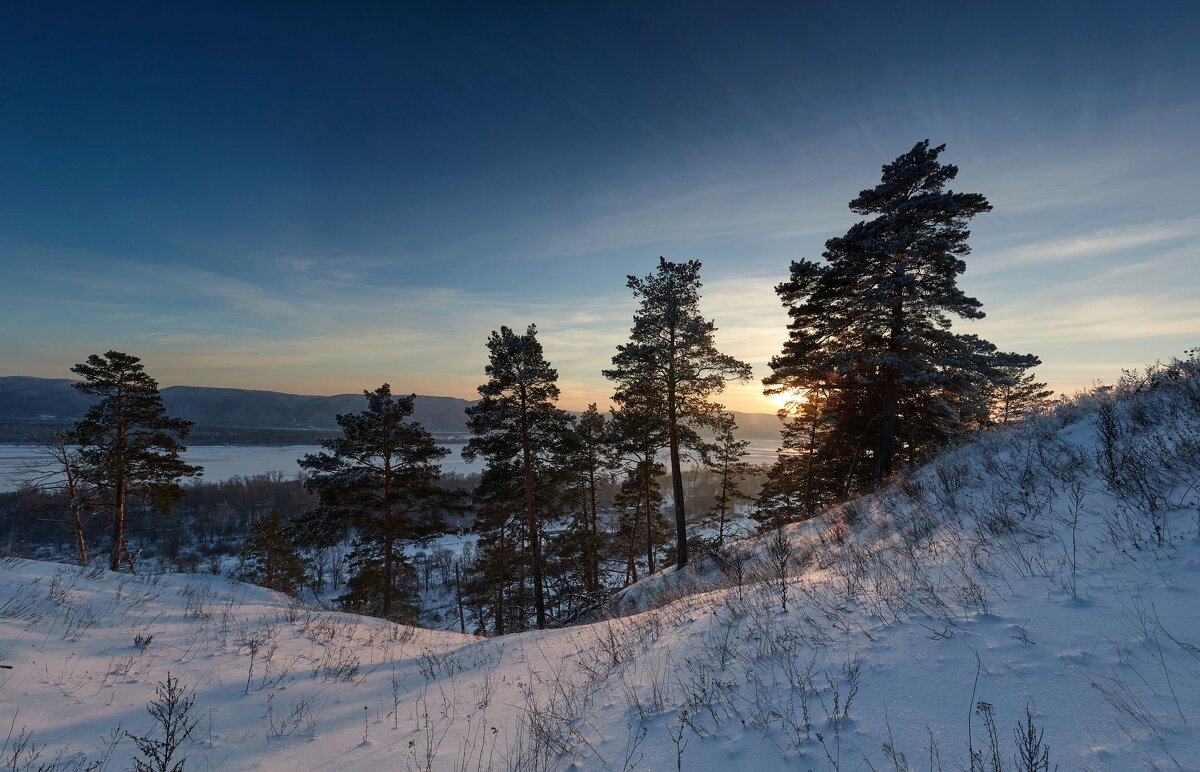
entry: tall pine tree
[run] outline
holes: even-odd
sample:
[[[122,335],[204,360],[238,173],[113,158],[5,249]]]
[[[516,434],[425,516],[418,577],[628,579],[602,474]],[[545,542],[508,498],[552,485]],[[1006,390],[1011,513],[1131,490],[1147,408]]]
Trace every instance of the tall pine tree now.
[[[524,334],[518,334],[506,326],[492,332],[488,341],[489,361],[484,370],[489,380],[478,388],[481,400],[467,409],[468,426],[473,436],[461,454],[468,462],[482,456],[490,466],[497,465],[516,470],[522,480],[528,554],[533,583],[535,623],[538,629],[545,629],[547,622],[541,521],[543,512],[552,506],[558,495],[553,483],[558,477],[563,439],[571,424],[570,416],[555,405],[559,396],[557,373],[544,358],[543,349],[536,336],[536,325],[530,324]]]
[[[110,570],[118,571],[123,557],[132,569],[133,560],[125,539],[127,507],[130,499],[136,497],[164,514],[184,495],[180,479],[200,476],[202,468],[185,464],[181,455],[186,449],[183,444],[192,422],[167,416],[156,381],[146,373],[138,357],[118,351],[108,351],[103,356],[92,354],[85,363],[76,365],[70,369],[84,380],[73,385],[82,393],[100,398],[73,427],[70,439],[80,447],[75,462],[80,484],[93,490],[96,503],[110,516]]]
[[[722,391],[728,380],[749,380],[751,373],[749,365],[718,351],[715,345],[715,323],[704,318],[699,309],[701,263],[694,260],[682,263],[669,262],[660,256],[657,272],[642,278],[627,276],[627,285],[639,302],[628,344],[618,346],[612,368],[604,371],[605,376],[616,383],[615,401],[620,404],[635,394],[653,391],[661,395],[666,424],[675,517],[678,567],[682,568],[688,564],[687,526],[682,473],[681,449],[684,445],[688,428],[702,424],[714,409],[709,397]]]

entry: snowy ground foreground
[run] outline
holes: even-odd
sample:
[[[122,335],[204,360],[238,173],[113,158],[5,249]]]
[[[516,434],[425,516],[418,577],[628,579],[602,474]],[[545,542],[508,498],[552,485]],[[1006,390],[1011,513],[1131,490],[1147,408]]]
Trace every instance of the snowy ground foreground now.
[[[1029,707],[1059,769],[1200,769],[1200,520],[1195,485],[1200,476],[1200,380],[1192,379],[1121,404],[1118,435],[1108,444],[1097,438],[1097,397],[1018,431],[993,435],[949,454],[898,486],[792,530],[789,580],[770,578],[768,539],[739,545],[748,562],[739,586],[735,558],[696,576],[658,575],[621,600],[629,615],[581,627],[481,640],[304,608],[284,597],[212,576],[129,577],[23,560],[0,566],[0,662],[0,721],[12,725],[6,755],[23,729],[46,760],[97,757],[102,737],[118,725],[139,734],[151,729],[144,706],[168,671],[195,690],[199,726],[186,748],[190,769],[561,769],[967,769],[969,740],[992,770],[987,713],[994,717],[996,744],[1004,769],[1016,769],[1014,729]],[[108,768],[126,769],[136,749],[128,739],[116,745]]]

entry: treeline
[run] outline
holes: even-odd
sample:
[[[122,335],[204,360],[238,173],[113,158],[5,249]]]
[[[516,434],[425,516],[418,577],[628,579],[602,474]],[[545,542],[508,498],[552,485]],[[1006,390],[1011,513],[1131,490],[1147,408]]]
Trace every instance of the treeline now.
[[[126,507],[127,540],[133,545],[134,560],[152,558],[173,569],[197,571],[217,564],[205,559],[238,555],[253,521],[273,510],[285,513],[301,513],[311,508],[311,498],[299,480],[272,473],[212,482],[196,482],[184,486],[184,496],[172,507],[171,518],[166,518],[147,501],[134,498]],[[45,553],[78,556],[69,493],[49,486],[27,486],[17,491],[0,493],[0,542],[13,554],[30,556]],[[85,545],[102,544],[111,524],[89,513],[82,518]]]
[[[279,503],[261,502],[241,522],[221,523],[204,533],[211,540],[245,528],[247,569],[256,580],[290,592],[314,577],[302,558],[321,560],[337,545],[347,545],[342,606],[402,622],[417,618],[420,584],[410,547],[467,521],[478,536],[477,547],[454,565],[453,593],[461,626],[492,635],[567,623],[621,587],[668,566],[683,570],[697,552],[722,550],[731,525],[747,513],[764,529],[778,529],[878,485],[899,469],[921,463],[949,443],[1042,408],[1051,394],[1032,374],[1036,356],[1003,352],[979,337],[954,331],[952,320],[982,318],[981,303],[956,287],[964,269],[970,219],[992,208],[983,196],[949,190],[958,168],[939,161],[943,149],[924,141],[883,168],[881,182],[849,203],[864,219],[827,243],[821,262],[798,259],[777,291],[790,317],[786,339],[764,382],[766,393],[789,396],[782,418],[781,453],[759,485],[732,415],[716,399],[729,382],[750,380],[751,367],[715,347],[715,323],[701,314],[700,262],[660,260],[653,274],[626,279],[637,305],[629,335],[603,373],[613,386],[612,409],[573,414],[560,408],[558,378],[531,323],[524,331],[501,327],[488,337],[479,400],[466,409],[470,437],[461,455],[485,463],[470,487],[441,475],[438,462],[449,452],[412,418],[414,395],[393,395],[388,384],[364,393],[365,410],[336,417],[341,434],[321,439],[322,451],[301,459],[308,504],[286,516]],[[136,563],[125,533],[145,509],[163,512],[188,500],[181,482],[197,473],[178,456],[191,425],[165,415],[156,388],[136,357],[112,350],[72,369],[84,379],[76,388],[100,398],[83,419],[55,439],[60,472],[53,489],[65,499],[80,559],[86,559],[94,516],[103,518],[111,569]],[[712,491],[703,501],[687,480],[689,468],[702,468]]]

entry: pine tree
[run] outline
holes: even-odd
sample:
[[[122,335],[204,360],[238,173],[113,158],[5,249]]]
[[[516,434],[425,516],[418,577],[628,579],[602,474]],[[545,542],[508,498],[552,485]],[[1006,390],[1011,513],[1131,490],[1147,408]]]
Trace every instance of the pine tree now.
[[[398,621],[409,621],[412,615],[411,592],[412,567],[402,549],[403,542],[428,536],[441,527],[441,516],[451,504],[450,494],[438,485],[441,458],[448,454],[420,424],[410,420],[416,395],[394,397],[387,383],[372,392],[363,391],[368,406],[364,411],[336,416],[342,436],[321,440],[323,452],[304,456],[298,464],[309,473],[304,486],[319,497],[317,516],[331,528],[354,532],[355,544],[350,556],[352,576],[341,601],[349,609]]]
[[[1026,372],[1024,368],[1012,367],[1002,369],[1006,380],[994,384],[987,392],[990,423],[1005,425],[1048,408],[1055,391],[1047,389],[1047,384],[1036,381],[1034,372]]]
[[[669,525],[662,515],[663,496],[656,481],[665,471],[665,467],[653,459],[639,461],[627,470],[614,503],[619,514],[616,537],[625,548],[626,568],[625,585],[636,582],[638,578],[637,560],[639,551],[645,550],[647,575],[655,573],[658,548],[670,535]]]
[[[718,351],[715,345],[715,324],[703,317],[699,309],[700,291],[700,262],[673,263],[660,257],[657,273],[642,278],[628,276],[627,284],[641,304],[635,314],[629,342],[619,346],[611,367],[603,374],[617,384],[614,401],[620,404],[632,393],[655,391],[662,395],[671,469],[677,545],[677,565],[682,569],[688,562],[687,536],[681,454],[687,428],[702,423],[714,408],[707,398],[723,390],[727,380],[749,380],[750,366]]]
[[[580,577],[588,593],[597,594],[601,589],[600,564],[603,548],[599,519],[597,490],[611,462],[609,430],[604,415],[598,411],[597,403],[591,403],[575,423],[573,431],[565,437],[564,462],[570,481],[568,486],[571,493],[567,504],[581,515],[564,536],[569,538],[574,548],[579,550],[582,568]],[[565,545],[561,551],[571,552]]]
[[[85,363],[76,365],[70,369],[85,380],[72,385],[84,394],[101,397],[72,428],[71,439],[79,446],[77,467],[80,483],[93,489],[97,504],[110,515],[110,570],[118,571],[123,556],[131,568],[133,561],[125,539],[127,506],[131,497],[137,497],[165,515],[184,494],[180,479],[200,476],[202,468],[185,464],[180,454],[186,450],[181,441],[186,438],[192,422],[167,416],[156,381],[145,372],[139,358],[122,352],[108,351],[103,356],[92,354]]]
[[[636,581],[636,560],[634,545],[641,543],[645,549],[648,574],[656,571],[656,550],[660,540],[659,515],[663,498],[657,482],[665,470],[658,460],[660,452],[669,446],[669,434],[665,414],[665,404],[661,394],[649,388],[630,389],[621,393],[620,408],[612,411],[609,423],[609,432],[614,464],[625,472],[618,503],[624,514],[620,521],[621,537],[629,547],[627,558],[627,581]],[[699,440],[684,426],[686,441],[697,447]],[[641,532],[637,531],[638,522],[643,524]]]
[[[735,434],[737,426],[734,414],[719,410],[712,424],[716,435],[706,455],[705,464],[708,470],[716,476],[719,481],[717,495],[712,514],[717,524],[717,547],[723,546],[728,517],[733,511],[735,502],[747,498],[740,486],[741,480],[750,473],[750,464],[745,461],[750,443],[748,440],[738,440]]]
[[[524,481],[519,464],[494,459],[482,470],[479,483],[473,494],[474,529],[480,536],[477,546],[475,560],[467,579],[464,593],[475,607],[480,609],[481,618],[490,615],[495,635],[526,629],[529,617],[524,568],[520,546],[527,540],[526,518],[521,515],[525,501]]]
[[[533,583],[535,622],[538,629],[544,629],[547,622],[542,549],[541,515],[557,498],[554,481],[558,479],[563,439],[571,424],[571,417],[555,405],[559,396],[556,370],[545,360],[542,347],[536,336],[536,325],[530,324],[524,334],[516,334],[508,326],[492,332],[488,340],[489,362],[485,369],[489,381],[479,386],[480,401],[467,409],[468,426],[473,436],[463,451],[463,458],[469,462],[482,456],[490,464],[518,470],[523,486],[529,560]]]
[[[796,455],[780,454],[768,470],[766,478],[760,490],[751,518],[758,522],[759,533],[778,528],[785,524],[805,519],[808,508],[804,499],[805,483],[805,461]]]
[[[977,336],[951,332],[952,318],[981,319],[980,301],[964,294],[955,283],[965,268],[969,220],[992,207],[982,195],[952,192],[945,186],[957,176],[957,167],[937,161],[945,146],[931,147],[926,140],[884,167],[880,185],[862,192],[849,205],[854,212],[874,217],[854,224],[844,236],[827,240],[823,265],[803,259],[792,264],[790,279],[776,288],[790,315],[789,337],[766,382],[769,389],[803,392],[815,389],[829,394],[822,412],[831,419],[825,428],[841,449],[838,459],[859,480],[866,476],[865,454],[870,454],[870,480],[877,481],[891,473],[899,449],[910,459],[963,433],[973,415],[985,407],[988,385],[1004,378],[1002,367],[1033,367],[1038,361],[1035,356],[1003,353]]]
[[[249,581],[276,591],[294,595],[304,586],[305,568],[294,542],[283,526],[281,515],[277,509],[272,508],[268,513],[252,521],[249,536],[243,546],[243,554],[246,564],[246,576]]]

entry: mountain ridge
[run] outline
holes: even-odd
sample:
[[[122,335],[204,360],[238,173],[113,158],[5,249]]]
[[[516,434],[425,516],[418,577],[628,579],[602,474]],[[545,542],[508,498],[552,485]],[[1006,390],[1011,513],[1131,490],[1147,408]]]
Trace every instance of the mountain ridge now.
[[[287,430],[311,432],[337,429],[336,416],[364,409],[362,394],[308,395],[243,388],[176,385],[159,389],[169,414],[195,422],[196,426],[213,429]],[[68,423],[81,418],[92,399],[72,387],[74,380],[18,376],[0,376],[0,422]],[[433,395],[417,395],[414,407],[414,419],[434,434],[463,434],[467,432],[464,411],[473,401],[459,398]],[[735,413],[741,437],[773,438],[778,436],[779,423],[776,415],[765,413]]]

